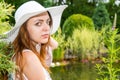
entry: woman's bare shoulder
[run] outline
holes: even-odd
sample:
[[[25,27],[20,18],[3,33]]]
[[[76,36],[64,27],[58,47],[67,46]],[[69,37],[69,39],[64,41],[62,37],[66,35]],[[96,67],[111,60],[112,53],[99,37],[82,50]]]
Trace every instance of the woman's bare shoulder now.
[[[36,55],[33,51],[29,50],[23,50],[22,55],[23,55],[23,59],[28,62],[30,61],[31,62],[35,60],[35,61],[39,61],[38,57]]]

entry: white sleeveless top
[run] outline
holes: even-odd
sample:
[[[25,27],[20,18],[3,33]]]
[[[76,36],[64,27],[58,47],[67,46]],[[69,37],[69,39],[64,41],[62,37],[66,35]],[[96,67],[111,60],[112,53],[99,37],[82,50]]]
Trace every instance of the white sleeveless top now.
[[[48,66],[52,63],[52,52],[48,53],[49,57],[48,55],[46,61]],[[43,69],[45,76],[45,80],[52,80],[48,71],[43,67]],[[23,74],[24,80],[28,80],[28,79],[24,73]],[[13,80],[15,80],[15,75],[13,72],[12,76]],[[30,51],[32,50],[26,49],[24,50],[23,51],[23,52]],[[16,80],[20,80],[18,79],[16,79]],[[51,58],[49,58],[50,56]],[[49,52],[49,51],[48,50],[48,52]],[[49,61],[49,59],[50,59],[50,60]],[[50,62],[47,62],[48,61]]]

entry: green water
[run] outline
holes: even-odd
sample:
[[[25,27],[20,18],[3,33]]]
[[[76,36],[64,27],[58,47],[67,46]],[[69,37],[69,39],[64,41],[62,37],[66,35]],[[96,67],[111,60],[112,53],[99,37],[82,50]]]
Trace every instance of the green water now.
[[[95,69],[94,64],[86,63],[85,64],[81,63],[73,63],[75,64],[71,64],[64,66],[62,66],[51,68],[52,73],[51,74],[52,79],[55,80],[96,80],[96,78],[97,74]]]

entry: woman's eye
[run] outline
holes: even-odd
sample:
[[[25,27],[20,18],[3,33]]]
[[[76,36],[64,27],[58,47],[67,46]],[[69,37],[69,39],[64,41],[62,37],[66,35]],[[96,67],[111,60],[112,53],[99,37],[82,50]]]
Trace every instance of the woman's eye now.
[[[42,24],[41,22],[38,22],[34,25],[39,26],[43,25]]]

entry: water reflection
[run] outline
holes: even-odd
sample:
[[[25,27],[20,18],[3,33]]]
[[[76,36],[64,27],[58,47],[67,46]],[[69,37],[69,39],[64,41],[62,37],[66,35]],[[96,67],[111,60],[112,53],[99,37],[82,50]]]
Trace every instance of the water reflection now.
[[[95,69],[94,64],[90,63],[83,63],[85,64],[81,63],[72,63],[70,64],[65,66],[61,66],[57,67],[59,66],[51,68],[52,73],[51,76],[53,80],[95,80],[97,75]]]

